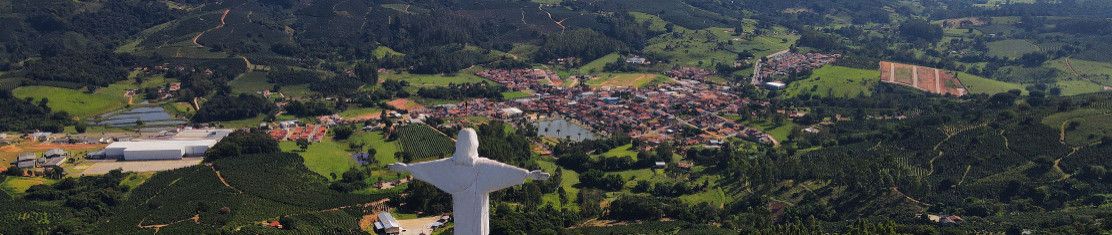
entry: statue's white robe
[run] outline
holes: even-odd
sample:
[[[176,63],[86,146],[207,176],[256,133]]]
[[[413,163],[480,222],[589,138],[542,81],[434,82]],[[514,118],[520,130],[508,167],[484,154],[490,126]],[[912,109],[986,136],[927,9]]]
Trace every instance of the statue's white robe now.
[[[524,183],[529,171],[486,158],[477,158],[473,166],[459,164],[451,158],[414,164],[410,164],[407,169],[414,178],[430,183],[439,189],[453,195],[453,213],[455,224],[455,235],[484,235],[489,234],[489,193],[501,189]]]

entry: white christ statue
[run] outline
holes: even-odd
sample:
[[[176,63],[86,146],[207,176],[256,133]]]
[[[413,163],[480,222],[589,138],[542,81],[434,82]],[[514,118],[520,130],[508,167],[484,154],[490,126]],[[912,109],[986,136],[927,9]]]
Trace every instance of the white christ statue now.
[[[485,235],[489,233],[489,193],[505,188],[524,183],[525,179],[542,180],[548,179],[550,175],[541,171],[530,171],[478,156],[478,137],[473,129],[468,128],[460,131],[456,144],[456,152],[449,158],[413,164],[396,163],[389,165],[390,169],[396,172],[410,172],[414,178],[430,183],[439,189],[452,195],[453,201],[453,215],[455,219],[455,234],[472,235]]]

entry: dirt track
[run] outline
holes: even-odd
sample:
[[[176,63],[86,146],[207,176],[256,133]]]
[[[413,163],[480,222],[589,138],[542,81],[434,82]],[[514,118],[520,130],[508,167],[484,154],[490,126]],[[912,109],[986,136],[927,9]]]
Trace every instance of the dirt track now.
[[[197,47],[205,47],[197,42],[200,37],[206,33],[210,31],[218,29],[223,27],[226,25],[225,20],[225,19],[227,15],[230,11],[230,9],[226,9],[222,15],[220,20],[221,24],[213,28],[206,30],[195,36],[192,40],[193,43],[197,45]]]

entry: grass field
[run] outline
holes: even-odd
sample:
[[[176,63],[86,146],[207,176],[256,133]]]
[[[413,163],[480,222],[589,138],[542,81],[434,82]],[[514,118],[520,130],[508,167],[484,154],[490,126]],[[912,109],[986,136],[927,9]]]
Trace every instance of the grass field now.
[[[995,94],[1005,92],[1009,90],[1016,89],[1023,91],[1024,95],[1027,92],[1023,85],[1019,84],[1011,83],[989,79],[969,74],[962,72],[958,72],[958,78],[966,88],[969,93],[974,94]]]
[[[876,70],[871,70],[859,69],[837,66],[824,66],[824,67],[814,70],[812,75],[807,79],[793,82],[786,88],[785,93],[787,97],[795,97],[802,94],[809,94],[824,97],[839,97],[852,98],[860,95],[871,96],[873,87],[879,82],[880,76],[880,72]]]
[[[634,149],[631,149],[633,144],[628,144],[626,145],[620,146],[610,150],[600,155],[594,156],[595,157],[601,157],[605,158],[614,157],[623,157],[628,156],[632,158],[636,161],[638,152]]]
[[[362,117],[371,116],[378,117],[380,114],[381,116],[382,108],[372,107],[370,108],[353,108],[345,110],[338,114],[342,117]]]
[[[578,68],[581,73],[593,74],[603,72],[604,66],[608,63],[614,62],[620,58],[620,54],[612,53],[595,60],[588,63]]]
[[[574,171],[566,169],[562,169],[561,183],[560,187],[565,189],[567,193],[568,204],[562,205],[560,203],[558,194],[554,193],[544,195],[542,198],[543,203],[575,210],[578,210],[578,206],[575,202],[579,189],[573,186],[579,183],[579,174]],[[554,162],[550,161],[552,159],[545,159],[547,160],[537,162],[541,169],[546,172],[554,173],[558,167]]]
[[[17,177],[7,177],[0,186],[2,190],[10,195],[15,195],[24,193],[26,190],[32,186],[40,184],[45,184],[49,185],[55,182],[52,180],[41,178]]]
[[[1025,54],[1039,51],[1039,47],[1025,40],[1014,39],[1016,40],[1005,40],[986,43],[989,49],[988,56],[994,56],[1012,58],[1018,58]]]
[[[650,74],[607,74],[600,78],[592,80],[586,82],[589,86],[594,88],[601,87],[616,87],[620,86],[629,87],[643,87],[649,84],[655,80],[659,80],[666,79],[658,75]]]
[[[1068,144],[1075,146],[1087,145],[1099,141],[1101,137],[1108,136],[1112,136],[1112,123],[1107,121],[1112,119],[1112,115],[1105,110],[1091,109],[1081,109],[1073,111],[1051,115],[1043,119],[1042,123],[1055,129],[1066,128],[1065,139]],[[1076,128],[1069,128],[1070,123],[1077,123]]]
[[[266,72],[252,71],[243,74],[227,84],[232,88],[232,92],[254,94],[259,91],[265,90],[269,90],[273,88],[273,84],[267,82]]]
[[[330,180],[334,181],[338,179],[333,179],[332,175],[340,176],[348,170],[357,165],[357,161],[350,157],[351,153],[346,150],[348,146],[334,141],[329,138],[324,138],[321,142],[312,144],[303,153],[295,142],[289,141],[281,142],[280,145],[283,151],[299,153],[304,159],[304,163],[310,170],[319,174]]]
[[[400,56],[405,54],[401,53],[395,51],[388,47],[383,46],[379,46],[372,52],[375,57],[380,59],[387,56]]]
[[[503,92],[502,94],[504,99],[512,99],[523,98],[531,96],[535,93],[531,91],[515,91],[513,92]]]
[[[124,107],[126,100],[121,97],[117,97],[101,94],[90,94],[72,89],[42,86],[30,86],[26,87],[20,87],[13,90],[13,95],[20,98],[34,98],[36,103],[43,98],[49,99],[48,106],[55,111],[65,111],[78,117],[84,118],[94,116],[105,113]]]
[[[399,151],[399,147],[397,141],[386,142],[382,132],[378,131],[374,132],[359,132],[347,140],[348,142],[365,143],[367,147],[365,148],[374,148],[376,151],[375,158],[378,160],[376,166],[384,166],[395,162],[399,162],[400,160],[395,158],[394,154]]]
[[[1071,81],[1058,81],[1056,85],[1061,88],[1061,95],[1066,96],[1098,92],[1103,91],[1104,87],[1098,84],[1086,81],[1076,80]]]
[[[494,83],[490,81],[474,75],[474,72],[485,70],[485,68],[484,68],[478,66],[460,71],[456,74],[441,75],[427,74],[411,74],[405,71],[397,72],[388,72],[380,75],[381,79],[400,80],[409,82],[411,86],[415,86],[419,87],[424,86],[446,86],[450,84],[485,82]]]
[[[1076,59],[1070,59],[1068,67],[1064,58],[1045,62],[1044,66],[1055,68],[1065,72],[1070,76],[1075,76],[1069,67],[1070,65],[1079,74],[1084,77],[1102,85],[1112,86],[1112,63],[1099,62]]]

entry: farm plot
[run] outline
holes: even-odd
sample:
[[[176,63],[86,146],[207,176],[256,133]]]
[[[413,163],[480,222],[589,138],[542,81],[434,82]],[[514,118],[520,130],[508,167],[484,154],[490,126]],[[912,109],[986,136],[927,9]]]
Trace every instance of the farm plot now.
[[[932,68],[881,61],[880,63],[881,81],[883,82],[909,86],[932,93],[938,94],[960,96],[968,94],[964,85],[950,72]]]
[[[454,141],[438,131],[426,125],[408,125],[399,128],[400,139],[403,150],[412,154],[414,160],[420,160],[432,158],[437,158],[449,155],[453,152]]]

